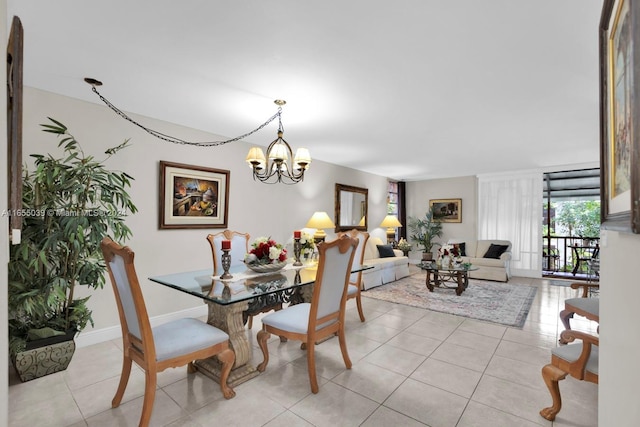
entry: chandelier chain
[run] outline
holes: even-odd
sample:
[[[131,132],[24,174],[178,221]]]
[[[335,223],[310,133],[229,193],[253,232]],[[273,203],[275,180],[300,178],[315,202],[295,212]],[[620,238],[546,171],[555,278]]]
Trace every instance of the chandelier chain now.
[[[92,86],[92,91],[97,94],[101,101],[117,114],[131,123],[137,126],[156,138],[176,144],[185,145],[189,145],[201,147],[207,147],[218,146],[241,140],[259,131],[268,125],[277,118],[279,119],[279,127],[282,128],[281,119],[282,108],[280,106],[277,112],[263,123],[253,130],[239,136],[227,140],[204,142],[198,142],[188,141],[162,133],[153,129],[147,127],[136,121],[114,105],[102,95],[99,92],[93,84]]]

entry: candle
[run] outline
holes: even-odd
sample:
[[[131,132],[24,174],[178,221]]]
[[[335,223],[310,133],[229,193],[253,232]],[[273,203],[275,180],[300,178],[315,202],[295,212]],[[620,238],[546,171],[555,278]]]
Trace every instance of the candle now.
[[[230,250],[231,248],[231,241],[229,240],[222,240],[222,250]]]
[[[298,239],[301,238],[301,231],[294,231],[294,238]]]

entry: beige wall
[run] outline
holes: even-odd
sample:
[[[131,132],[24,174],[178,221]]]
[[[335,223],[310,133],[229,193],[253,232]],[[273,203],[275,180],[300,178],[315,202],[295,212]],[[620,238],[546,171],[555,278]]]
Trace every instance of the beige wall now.
[[[640,333],[638,327],[638,316],[640,296],[640,280],[636,269],[640,255],[640,235],[603,231],[601,235],[601,270],[600,345],[599,426],[640,426],[640,408],[638,404],[638,390],[640,386]]]
[[[269,235],[282,242],[292,239],[293,231],[304,227],[314,211],[323,210],[334,216],[334,188],[336,182],[369,189],[369,220],[371,225],[380,224],[385,215],[387,183],[386,178],[318,161],[313,162],[304,182],[296,185],[267,185],[254,181],[244,159],[250,146],[242,141],[218,147],[203,148],[177,145],[155,139],[116,115],[104,106],[77,100],[30,88],[25,89],[24,140],[24,158],[33,153],[58,153],[56,136],[41,131],[39,124],[46,122],[48,116],[63,122],[82,145],[83,149],[99,158],[103,158],[105,149],[131,137],[131,146],[108,160],[108,167],[122,170],[135,177],[130,194],[140,211],[126,219],[134,236],[128,243],[136,252],[136,266],[151,317],[166,316],[181,310],[204,309],[203,301],[145,280],[150,276],[206,268],[212,264],[210,249],[205,239],[207,233],[220,230],[158,230],[159,188],[159,161],[163,160],[230,170],[229,228],[248,232],[254,237]],[[119,332],[117,311],[110,286],[93,294],[90,300],[95,325],[79,335],[79,346],[106,339]],[[221,140],[225,138],[172,124],[142,117],[136,117],[148,126],[188,140],[201,141]],[[275,137],[275,128],[260,132],[257,137],[270,140]],[[384,230],[369,228],[384,237]],[[329,237],[334,235],[333,230],[326,230]]]

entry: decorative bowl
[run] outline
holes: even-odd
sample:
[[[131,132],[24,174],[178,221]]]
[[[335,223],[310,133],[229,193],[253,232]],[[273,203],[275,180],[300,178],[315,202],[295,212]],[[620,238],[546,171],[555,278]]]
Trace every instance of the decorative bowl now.
[[[263,273],[274,272],[282,269],[286,264],[286,262],[275,262],[277,263],[265,264],[260,264],[256,263],[250,264],[249,263],[245,264],[248,268],[255,272],[259,273]]]

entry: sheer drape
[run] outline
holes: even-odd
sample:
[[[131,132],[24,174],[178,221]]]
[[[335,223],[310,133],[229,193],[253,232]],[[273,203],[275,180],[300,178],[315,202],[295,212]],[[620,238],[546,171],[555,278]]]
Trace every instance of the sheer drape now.
[[[504,239],[512,242],[512,253],[511,270],[514,275],[529,277],[539,277],[541,273],[541,257],[540,250],[541,246],[542,200],[542,173],[537,173],[528,172],[520,174],[478,176],[478,239]]]

